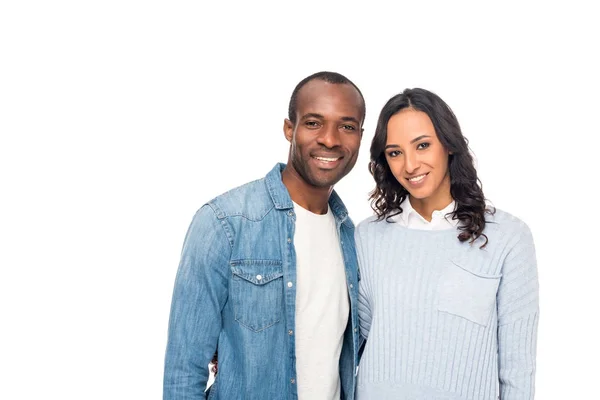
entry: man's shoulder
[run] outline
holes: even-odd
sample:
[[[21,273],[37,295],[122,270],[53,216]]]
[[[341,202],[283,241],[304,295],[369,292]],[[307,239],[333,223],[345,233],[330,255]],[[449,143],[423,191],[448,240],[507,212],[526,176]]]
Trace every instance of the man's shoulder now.
[[[218,219],[237,216],[241,216],[251,220],[258,220],[263,218],[274,206],[270,196],[266,185],[265,178],[261,178],[234,188],[214,198],[206,203],[213,209]]]

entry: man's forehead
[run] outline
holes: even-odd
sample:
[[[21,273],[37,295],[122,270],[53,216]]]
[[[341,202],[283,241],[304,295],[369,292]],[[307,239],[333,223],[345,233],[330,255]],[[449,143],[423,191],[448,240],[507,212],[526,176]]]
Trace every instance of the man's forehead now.
[[[298,92],[298,98],[309,100],[312,98],[327,95],[335,95],[345,97],[352,101],[357,101],[360,103],[361,98],[360,95],[354,86],[348,83],[331,83],[323,80],[315,79],[306,83]]]
[[[320,113],[318,108],[326,110],[334,111],[338,109],[347,113],[352,112],[360,116],[362,108],[362,98],[354,86],[350,84],[335,84],[320,80],[312,80],[302,87],[298,93],[298,97],[297,108],[299,113],[303,114],[309,112]]]

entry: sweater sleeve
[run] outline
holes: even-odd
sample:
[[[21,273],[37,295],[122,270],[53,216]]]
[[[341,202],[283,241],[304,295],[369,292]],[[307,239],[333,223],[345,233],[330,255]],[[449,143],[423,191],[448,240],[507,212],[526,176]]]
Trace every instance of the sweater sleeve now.
[[[499,366],[500,400],[534,400],[535,386],[536,352],[539,305],[537,266],[533,239],[529,229],[523,222],[519,232],[514,235],[515,239],[511,248],[508,252],[502,268],[502,275],[497,296],[498,320],[498,358]]]
[[[358,267],[361,274],[361,279],[359,283],[358,304],[358,309],[360,328],[360,333],[363,339],[366,340],[370,331],[372,315],[370,303],[370,297],[368,294],[368,277],[366,273],[368,268],[366,265],[365,246],[361,233],[363,229],[359,226],[356,231],[355,237],[358,263]]]

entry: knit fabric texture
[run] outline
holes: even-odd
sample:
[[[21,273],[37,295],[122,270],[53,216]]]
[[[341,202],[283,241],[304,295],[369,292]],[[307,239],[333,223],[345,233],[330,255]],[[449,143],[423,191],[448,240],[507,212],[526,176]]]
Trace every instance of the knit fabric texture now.
[[[487,245],[482,248],[483,236],[473,243],[458,241],[458,229],[431,231],[410,229],[372,217],[359,224],[356,233],[357,249],[361,279],[359,283],[359,311],[361,335],[367,339],[358,374],[357,399],[470,400],[529,400],[534,398],[536,345],[539,307],[537,270],[534,245],[531,233],[526,224],[506,212],[497,209],[495,214],[486,216],[487,223],[484,232],[488,239]]]

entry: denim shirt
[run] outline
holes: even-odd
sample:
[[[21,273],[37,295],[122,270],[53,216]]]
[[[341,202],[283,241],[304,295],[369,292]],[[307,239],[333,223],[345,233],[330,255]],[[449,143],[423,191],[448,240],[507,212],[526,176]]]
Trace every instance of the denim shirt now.
[[[207,399],[255,399],[259,400],[282,399],[297,399],[295,340],[296,259],[294,244],[295,214],[290,196],[282,181],[281,173],[285,165],[278,163],[266,177],[234,189],[205,204],[196,214],[187,233],[177,274],[172,302],[165,364],[163,396],[165,400],[204,399],[208,375],[208,364],[218,346],[219,371]],[[343,400],[353,400],[358,360],[358,340],[357,293],[359,276],[354,241],[354,226],[340,198],[333,192],[328,202],[336,221],[344,260],[351,312],[345,332],[339,364]]]

